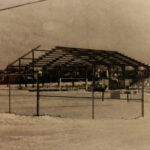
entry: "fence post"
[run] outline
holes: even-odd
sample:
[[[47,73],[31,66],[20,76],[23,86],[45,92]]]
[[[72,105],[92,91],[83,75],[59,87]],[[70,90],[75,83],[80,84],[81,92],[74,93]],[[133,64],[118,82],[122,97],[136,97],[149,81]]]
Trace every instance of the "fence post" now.
[[[36,115],[39,116],[39,95],[40,97],[39,92],[39,74],[37,72],[37,102],[36,111]]]
[[[93,71],[93,80],[92,78],[93,82],[92,80],[93,84],[92,95],[92,118],[94,121],[95,114],[94,116],[95,111],[94,108],[95,110],[94,105],[94,97],[95,83],[95,65],[92,66],[93,68],[92,67]]]
[[[34,89],[34,72],[35,64],[34,66],[35,60],[34,48],[32,51],[32,68],[33,80],[32,86]]]
[[[10,76],[7,77],[9,78],[8,81],[9,93],[9,113],[11,113],[11,91],[10,80]]]
[[[142,100],[141,98],[142,103],[141,108],[142,106],[142,114],[141,114],[143,118],[144,116],[144,79],[142,77]]]

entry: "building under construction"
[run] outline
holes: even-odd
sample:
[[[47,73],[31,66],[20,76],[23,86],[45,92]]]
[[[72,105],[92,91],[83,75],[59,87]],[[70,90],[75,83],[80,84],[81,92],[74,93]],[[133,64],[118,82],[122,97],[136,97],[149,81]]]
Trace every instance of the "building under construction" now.
[[[147,65],[141,62],[127,56],[116,51],[97,50],[91,49],[76,48],[56,46],[56,47],[50,50],[41,50],[39,45],[37,48],[33,49],[7,66],[5,70],[1,74],[1,84],[8,84],[9,81],[12,84],[19,84],[20,86],[25,85],[26,88],[30,84],[34,85],[37,81],[37,74],[39,74],[39,82],[44,86],[45,83],[58,83],[58,90],[63,89],[62,82],[71,82],[73,87],[75,82],[83,81],[86,89],[90,89],[90,85],[88,85],[89,82],[94,81],[94,83],[97,87],[102,88],[104,87],[108,89],[123,89],[132,86],[137,83],[143,79],[148,78],[150,73],[150,66]]]

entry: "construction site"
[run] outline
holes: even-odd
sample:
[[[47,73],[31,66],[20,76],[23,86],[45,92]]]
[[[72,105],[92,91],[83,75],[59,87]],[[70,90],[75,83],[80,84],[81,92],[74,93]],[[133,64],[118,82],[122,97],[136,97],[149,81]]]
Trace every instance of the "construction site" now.
[[[150,61],[149,40],[150,32],[150,2],[138,0],[106,0],[68,0],[10,0],[0,0],[0,87],[0,150],[150,150]]]
[[[150,67],[143,63],[116,51],[115,51],[75,48],[57,46],[50,50],[43,50],[38,46],[9,64],[1,74],[1,83],[2,87],[6,86],[8,97],[8,104],[6,108],[1,110],[27,115],[45,115],[45,114],[64,117],[70,117],[72,118],[77,117],[90,118],[94,119],[95,115],[101,118],[110,117],[123,117],[132,118],[142,116],[144,117],[144,86],[148,87],[149,71]],[[17,102],[15,102],[17,96],[27,96],[28,100],[23,102],[17,110]],[[100,101],[110,103],[111,108],[108,108],[104,103],[99,104]],[[119,112],[109,113],[105,116],[106,112],[114,111],[115,109]],[[124,103],[124,109],[122,110],[119,105]],[[30,95],[36,98],[30,101],[29,97]],[[113,104],[115,100],[119,100],[118,102]],[[57,102],[59,99],[61,103]],[[70,109],[74,111],[71,113]]]

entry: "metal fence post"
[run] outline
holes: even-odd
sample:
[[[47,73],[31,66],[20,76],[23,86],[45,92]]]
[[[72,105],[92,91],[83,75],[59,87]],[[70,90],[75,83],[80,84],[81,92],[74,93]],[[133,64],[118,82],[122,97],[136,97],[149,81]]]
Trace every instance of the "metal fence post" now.
[[[35,64],[34,66],[35,61],[35,57],[34,48],[32,51],[32,68],[33,80],[32,86],[34,89],[34,74]]]
[[[8,81],[9,93],[9,113],[11,113],[11,91],[10,80],[10,76],[8,76]]]
[[[95,114],[94,116],[95,111],[94,108],[95,110],[94,105],[94,97],[95,83],[95,65],[92,66],[93,68],[92,67],[93,71],[93,80],[92,78],[93,82],[92,80],[93,84],[92,95],[92,118],[94,121]]]
[[[141,111],[142,115],[141,113],[142,117],[144,117],[144,79],[142,77],[142,99],[141,100],[142,104],[141,102],[142,106],[141,104],[142,109],[142,113]]]

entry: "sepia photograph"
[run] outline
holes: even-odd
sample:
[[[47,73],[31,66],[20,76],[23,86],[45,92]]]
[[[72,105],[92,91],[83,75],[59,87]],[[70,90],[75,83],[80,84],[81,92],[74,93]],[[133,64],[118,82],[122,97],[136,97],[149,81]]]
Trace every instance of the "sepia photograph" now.
[[[150,1],[132,0],[38,0],[0,0],[0,150],[150,150],[150,40]]]

